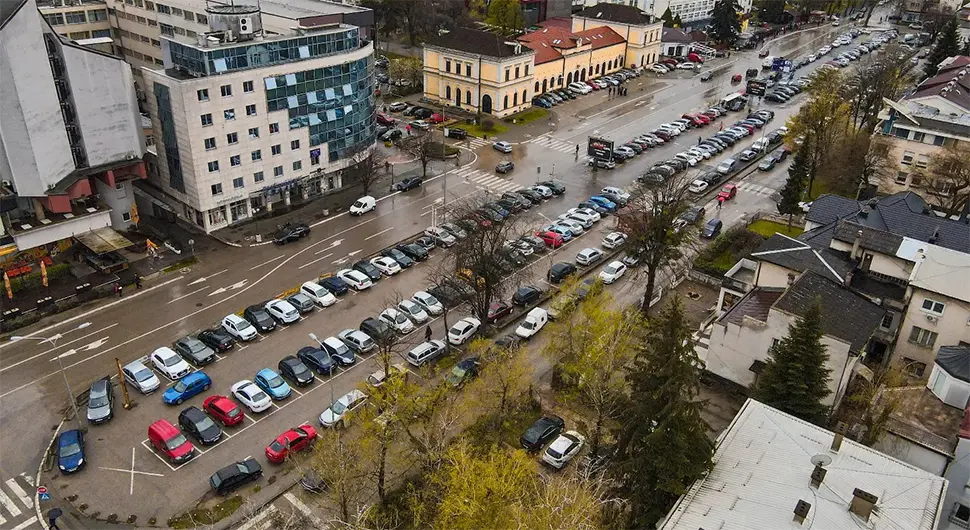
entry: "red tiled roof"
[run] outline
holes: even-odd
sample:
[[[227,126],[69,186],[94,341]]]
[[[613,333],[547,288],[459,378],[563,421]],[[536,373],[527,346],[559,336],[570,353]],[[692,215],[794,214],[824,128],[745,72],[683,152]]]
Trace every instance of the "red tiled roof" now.
[[[537,31],[529,33],[519,37],[518,41],[536,52],[535,60],[535,64],[540,64],[560,59],[562,55],[557,49],[568,49],[575,48],[577,44],[575,39],[569,31],[560,27],[553,26],[541,29]]]
[[[537,25],[543,27],[557,27],[562,28],[567,30],[571,30],[572,26],[572,19],[569,17],[554,17],[545,20]]]
[[[970,57],[964,56],[958,56],[952,61],[939,71],[937,75],[924,81],[916,88],[916,92],[906,99],[913,99],[936,95],[944,98],[966,109],[970,109],[970,74],[959,76],[960,72],[970,68]],[[954,85],[947,85],[953,80]]]
[[[584,43],[589,39],[594,49],[598,49],[609,46],[624,43],[626,39],[608,26],[603,26],[585,30],[585,31],[572,34],[578,38],[583,38]]]

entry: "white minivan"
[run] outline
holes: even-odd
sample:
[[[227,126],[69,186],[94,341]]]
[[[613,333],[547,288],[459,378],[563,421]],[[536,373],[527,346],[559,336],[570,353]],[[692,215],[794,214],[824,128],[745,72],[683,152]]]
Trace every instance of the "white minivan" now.
[[[314,282],[305,282],[301,287],[300,292],[310,298],[313,302],[322,307],[327,307],[337,302],[336,297],[325,288]]]
[[[371,196],[365,196],[360,198],[350,207],[349,211],[350,215],[359,216],[376,209],[376,199]]]
[[[520,324],[515,331],[516,335],[526,339],[530,338],[538,332],[548,321],[548,312],[544,309],[537,307],[531,310]]]

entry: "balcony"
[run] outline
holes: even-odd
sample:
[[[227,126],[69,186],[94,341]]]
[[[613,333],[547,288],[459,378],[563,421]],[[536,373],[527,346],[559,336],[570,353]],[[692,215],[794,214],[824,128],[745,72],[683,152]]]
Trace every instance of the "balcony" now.
[[[92,196],[80,201],[71,201],[71,211],[64,213],[55,213],[45,212],[45,219],[40,219],[33,215],[25,215],[9,221],[8,232],[13,238],[18,248],[24,250],[55,242],[83,233],[100,228],[111,226],[110,213],[112,209]]]
[[[752,290],[755,286],[754,281],[757,268],[757,263],[749,259],[743,258],[732,267],[724,276],[722,283],[722,287],[736,292],[737,294],[742,295]]]

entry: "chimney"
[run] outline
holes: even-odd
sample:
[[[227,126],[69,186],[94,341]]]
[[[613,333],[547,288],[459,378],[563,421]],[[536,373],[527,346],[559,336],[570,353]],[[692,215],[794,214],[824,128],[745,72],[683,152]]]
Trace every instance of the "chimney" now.
[[[794,509],[794,514],[793,521],[799,524],[803,524],[809,513],[812,505],[804,500],[799,500],[796,505]]]
[[[938,241],[939,237],[939,229],[938,227],[934,229],[934,232],[930,238],[929,237],[928,243],[933,244],[934,244]]]
[[[820,464],[816,464],[814,469],[811,475],[811,486],[818,489],[823,482],[827,472]]]
[[[857,259],[862,236],[863,232],[861,229],[857,231],[856,236],[854,240],[850,256],[851,259]]]
[[[878,497],[856,487],[853,492],[853,497],[850,503],[849,511],[865,521],[868,522],[871,514],[878,500]]]
[[[787,286],[790,288],[795,283],[796,277],[794,273],[788,273],[787,278]]]
[[[844,422],[839,422],[836,427],[834,437],[830,449],[831,452],[837,453],[841,447],[847,428],[847,424]]]

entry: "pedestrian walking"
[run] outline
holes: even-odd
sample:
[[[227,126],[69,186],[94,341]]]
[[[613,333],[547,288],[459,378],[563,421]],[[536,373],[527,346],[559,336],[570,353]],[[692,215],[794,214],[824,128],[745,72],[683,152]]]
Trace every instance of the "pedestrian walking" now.
[[[718,197],[718,202],[716,206],[717,210],[719,210],[721,209],[725,199],[723,198],[725,197]]]
[[[406,124],[406,131],[408,136],[412,135],[411,134],[411,127],[409,123],[407,126]]]
[[[432,336],[432,330],[429,324],[426,328],[425,333],[425,338],[426,342],[431,340]]]
[[[57,508],[52,508],[48,513],[49,525],[50,530],[60,530],[59,526],[56,524],[56,520],[62,515],[61,509]]]
[[[142,282],[141,278],[137,273],[134,278],[134,281],[136,288],[140,290],[142,286]]]
[[[120,283],[121,282],[116,281],[114,284],[114,289],[119,298],[122,297],[122,287]]]
[[[488,140],[487,135],[488,134],[483,133],[483,140],[486,141]]]
[[[580,149],[580,145],[578,143],[575,148],[575,158],[578,159],[578,157]]]

